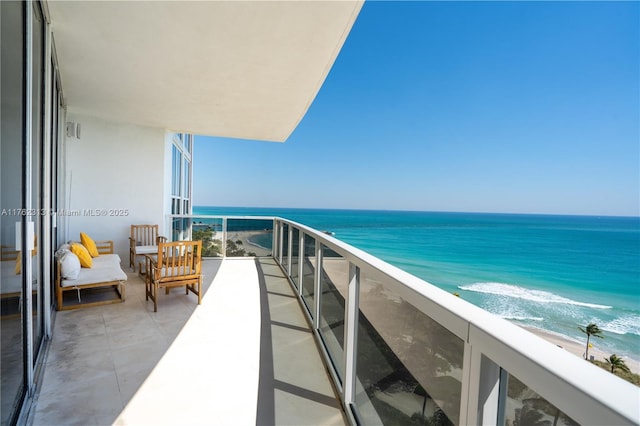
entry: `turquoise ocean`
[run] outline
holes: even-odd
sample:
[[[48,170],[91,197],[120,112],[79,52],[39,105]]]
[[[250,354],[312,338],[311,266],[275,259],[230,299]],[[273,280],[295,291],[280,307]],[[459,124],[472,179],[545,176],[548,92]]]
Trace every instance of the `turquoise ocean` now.
[[[614,217],[386,211],[264,208],[194,207],[194,214],[280,216],[320,230],[334,232],[334,236],[451,293],[456,292],[464,299],[495,314],[518,324],[550,331],[575,341],[584,342],[586,337],[577,328],[594,321],[604,332],[605,339],[592,339],[599,349],[640,360],[640,217]]]

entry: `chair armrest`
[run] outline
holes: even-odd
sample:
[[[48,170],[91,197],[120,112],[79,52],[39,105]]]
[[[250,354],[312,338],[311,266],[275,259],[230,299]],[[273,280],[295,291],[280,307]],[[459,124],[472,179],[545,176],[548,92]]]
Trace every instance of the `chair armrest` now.
[[[151,273],[156,270],[157,266],[157,260],[153,258],[154,255],[145,254],[144,256],[145,260],[145,267],[146,279],[151,281],[154,276],[156,275]]]
[[[162,242],[163,243],[167,242],[167,237],[161,236],[157,236],[156,239],[156,245],[158,245]]]

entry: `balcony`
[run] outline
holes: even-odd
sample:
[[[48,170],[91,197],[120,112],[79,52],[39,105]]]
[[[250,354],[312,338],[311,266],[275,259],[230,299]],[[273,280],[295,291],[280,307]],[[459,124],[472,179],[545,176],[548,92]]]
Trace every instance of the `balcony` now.
[[[144,299],[144,285],[135,273],[130,273],[125,304],[58,313],[36,406],[30,415],[34,424],[346,424],[526,424],[533,419],[540,424],[636,424],[640,421],[639,389],[508,322],[498,318],[329,235],[282,218],[234,218],[177,216],[170,218],[175,239],[197,237],[207,241],[208,254],[222,256],[204,261],[205,293],[202,305],[197,306],[195,297],[175,289],[169,296],[161,295],[157,314]]]

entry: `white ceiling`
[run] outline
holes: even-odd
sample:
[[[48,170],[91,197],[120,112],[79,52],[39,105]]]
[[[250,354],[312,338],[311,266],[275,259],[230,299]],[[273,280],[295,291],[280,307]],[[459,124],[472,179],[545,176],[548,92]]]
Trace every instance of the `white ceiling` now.
[[[308,109],[330,70],[363,4],[363,0],[353,1],[48,1],[64,94],[69,110],[110,120],[126,122],[197,134],[262,140],[283,141],[291,134]]]

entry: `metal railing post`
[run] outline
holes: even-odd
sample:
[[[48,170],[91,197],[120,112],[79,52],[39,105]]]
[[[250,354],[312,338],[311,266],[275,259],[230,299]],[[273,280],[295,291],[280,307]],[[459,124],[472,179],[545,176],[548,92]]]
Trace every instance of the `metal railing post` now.
[[[355,402],[356,367],[357,345],[357,335],[359,302],[360,270],[357,266],[350,262],[349,265],[349,271],[348,298],[345,304],[345,329],[344,344],[345,348],[344,355],[344,362],[345,370],[344,374],[343,401],[346,408]]]
[[[292,273],[291,269],[292,265],[292,259],[293,237],[293,228],[290,224],[288,227],[288,246],[287,267],[287,274],[288,272],[290,278],[292,278]]]
[[[315,296],[314,300],[315,310],[315,315],[313,319],[313,326],[317,331],[320,327],[321,304],[322,292],[322,244],[316,240],[315,252],[316,256],[316,267],[314,273],[314,290]]]
[[[225,258],[227,250],[226,251],[227,231],[227,217],[223,217],[222,220],[222,257]]]

